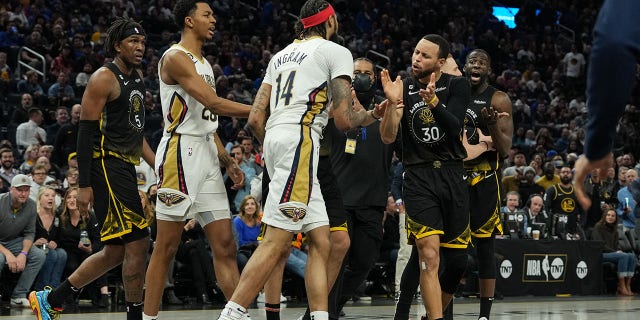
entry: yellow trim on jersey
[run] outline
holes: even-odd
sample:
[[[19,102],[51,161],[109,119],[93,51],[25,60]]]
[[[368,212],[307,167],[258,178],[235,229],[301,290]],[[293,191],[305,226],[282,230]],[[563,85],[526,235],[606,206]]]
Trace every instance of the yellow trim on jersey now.
[[[315,116],[322,112],[325,107],[328,100],[328,90],[326,85],[321,90],[316,93],[311,102],[311,108],[303,115],[301,125],[311,125]]]
[[[172,135],[170,139],[167,142],[166,152],[162,160],[161,177],[162,179],[161,184],[162,188],[169,188],[175,190],[181,190],[179,185],[178,172],[178,154],[177,154],[179,142],[180,135]]]
[[[343,231],[348,232],[348,222],[345,221],[345,222],[340,225],[334,227],[330,227],[330,232]]]
[[[301,126],[301,130],[302,138],[299,146],[299,150],[296,156],[298,161],[296,168],[294,168],[295,172],[295,176],[291,191],[291,195],[288,201],[293,201],[308,204],[311,192],[310,188],[311,178],[310,174],[313,148],[313,142],[311,136],[311,128],[308,126]]]
[[[200,55],[200,57],[189,50],[185,47],[180,44],[181,43],[177,43],[173,45],[172,46],[172,47],[176,46],[181,47],[185,52],[190,54],[197,59],[200,63],[204,63],[205,58],[203,57],[205,56]]]
[[[101,236],[101,241],[105,241],[111,239],[120,237],[131,232],[132,230],[132,225],[134,225],[141,229],[148,227],[148,221],[143,217],[137,214],[123,205],[116,197],[112,190],[106,170],[103,156],[101,160],[104,178],[106,183],[110,199],[107,210],[104,223],[100,232]]]
[[[171,124],[166,128],[166,132],[171,133],[175,132],[179,126],[182,122],[183,116],[188,108],[185,101],[183,97],[181,97],[177,92],[172,95],[170,105],[169,111],[169,115],[171,118]]]
[[[467,225],[467,227],[464,232],[454,239],[449,242],[443,243],[440,244],[441,247],[452,248],[458,248],[463,249],[467,248],[469,244],[471,241],[471,233],[469,225]]]

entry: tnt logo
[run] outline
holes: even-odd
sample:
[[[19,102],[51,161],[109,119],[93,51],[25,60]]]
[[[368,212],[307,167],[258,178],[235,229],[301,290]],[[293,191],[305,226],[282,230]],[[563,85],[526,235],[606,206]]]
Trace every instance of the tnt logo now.
[[[577,265],[576,270],[576,274],[579,279],[584,279],[588,274],[588,269],[587,265],[584,261],[580,261]]]
[[[510,260],[505,260],[501,263],[500,268],[500,274],[504,279],[508,279],[512,273],[513,272],[513,268],[512,264]]]

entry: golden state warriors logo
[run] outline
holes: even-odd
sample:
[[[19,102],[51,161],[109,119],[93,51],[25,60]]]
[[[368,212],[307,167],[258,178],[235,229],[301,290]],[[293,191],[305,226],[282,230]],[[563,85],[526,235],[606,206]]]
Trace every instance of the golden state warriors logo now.
[[[467,109],[465,114],[464,123],[464,127],[466,131],[467,139],[470,144],[476,144],[480,141],[477,132],[477,113],[470,109]]]
[[[302,219],[306,216],[307,210],[303,208],[297,207],[283,207],[279,208],[279,209],[281,213],[282,213],[293,220],[293,222],[297,222]]]
[[[161,192],[160,191],[157,195],[159,200],[163,203],[168,207],[170,207],[183,201],[186,197],[182,195],[173,193]]]
[[[570,213],[575,211],[576,205],[574,199],[570,198],[566,198],[562,200],[560,205],[563,212],[565,212]]]
[[[444,138],[445,134],[438,126],[433,114],[429,108],[425,106],[421,106],[412,113],[410,117],[410,128],[416,140],[423,143],[430,144],[435,144]]]
[[[145,121],[144,112],[144,99],[142,93],[138,90],[132,90],[129,97],[129,102],[130,106],[129,113],[129,122],[132,127],[139,131],[143,130]]]

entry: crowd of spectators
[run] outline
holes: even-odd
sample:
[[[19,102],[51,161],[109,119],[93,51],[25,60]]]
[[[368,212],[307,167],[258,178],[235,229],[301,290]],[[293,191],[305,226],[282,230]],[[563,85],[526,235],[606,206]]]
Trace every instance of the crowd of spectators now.
[[[354,57],[366,56],[375,61],[377,68],[388,68],[392,73],[408,77],[413,47],[422,36],[429,33],[441,33],[450,43],[453,56],[461,67],[470,50],[481,48],[488,52],[492,61],[491,83],[511,97],[513,106],[514,134],[512,151],[506,160],[505,181],[509,186],[503,190],[520,192],[520,208],[529,196],[560,182],[557,175],[566,164],[570,168],[582,151],[586,118],[585,76],[591,41],[591,32],[601,0],[526,1],[504,0],[505,5],[521,8],[515,17],[516,28],[510,29],[492,14],[490,2],[470,0],[386,0],[350,1],[331,1],[340,17],[340,32]],[[146,120],[145,134],[152,148],[156,148],[162,134],[162,116],[158,93],[159,87],[157,64],[163,52],[179,39],[172,18],[173,0],[96,0],[80,1],[38,0],[28,1],[2,0],[0,4],[0,151],[0,192],[7,192],[12,178],[19,173],[32,175],[32,195],[35,201],[41,184],[67,189],[77,181],[75,146],[82,93],[92,72],[108,61],[103,45],[109,24],[117,16],[127,16],[140,21],[147,31],[147,50],[142,65],[147,92],[145,96]],[[229,99],[251,104],[271,56],[294,38],[294,23],[302,3],[276,0],[254,1],[213,0],[211,4],[217,20],[216,30],[213,41],[205,45],[204,52],[215,73],[217,94]],[[626,186],[625,171],[636,166],[640,155],[640,89],[637,85],[625,113],[618,125],[614,153],[619,158],[606,185],[598,188],[602,201],[614,207],[619,205],[617,192]],[[261,147],[245,127],[246,119],[220,117],[219,135],[247,176],[261,176]],[[242,190],[228,190],[232,206],[236,212],[250,189],[248,180]]]

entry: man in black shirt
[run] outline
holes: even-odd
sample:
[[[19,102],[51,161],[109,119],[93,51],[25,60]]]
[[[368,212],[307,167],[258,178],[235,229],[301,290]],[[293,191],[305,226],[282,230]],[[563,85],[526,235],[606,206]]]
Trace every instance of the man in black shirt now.
[[[403,198],[407,215],[407,229],[409,240],[416,244],[419,258],[420,282],[423,301],[431,319],[443,318],[442,310],[449,302],[466,267],[467,261],[466,249],[470,240],[468,194],[463,161],[467,154],[461,141],[465,114],[470,99],[470,87],[467,79],[442,73],[440,69],[445,63],[449,50],[449,43],[438,35],[431,34],[422,38],[415,47],[412,58],[412,77],[401,81],[399,77],[392,81],[387,70],[382,71],[381,78],[385,94],[389,102],[380,126],[381,139],[387,144],[395,141],[398,128],[402,128],[403,163],[405,170],[403,185]],[[441,246],[443,258],[447,263],[440,280],[438,274]],[[412,268],[410,261],[406,268]],[[402,100],[404,106],[397,104]]]
[[[379,120],[343,132],[337,129],[330,119],[326,132],[331,142],[332,150],[330,154],[331,162],[343,200],[347,215],[351,246],[347,255],[341,287],[338,303],[338,312],[354,294],[356,290],[365,279],[378,257],[382,242],[383,228],[382,222],[389,188],[389,170],[391,163],[392,145],[383,144],[380,137]],[[354,59],[354,89],[358,100],[366,110],[374,110],[376,104],[381,102],[383,98],[375,96],[375,73],[373,61],[365,58]]]

